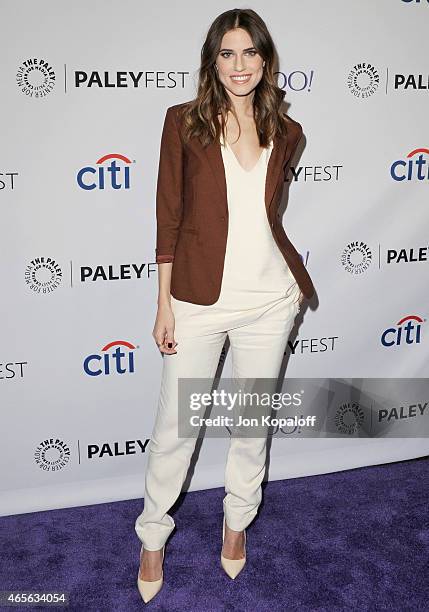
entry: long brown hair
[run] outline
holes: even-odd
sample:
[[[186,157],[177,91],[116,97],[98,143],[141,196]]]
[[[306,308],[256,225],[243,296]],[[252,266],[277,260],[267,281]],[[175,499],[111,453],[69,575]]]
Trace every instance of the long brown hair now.
[[[265,61],[263,76],[255,89],[253,103],[254,117],[261,147],[267,147],[274,135],[278,134],[283,137],[287,135],[287,126],[280,108],[286,92],[278,86],[274,74],[275,68],[278,64],[278,58],[272,38],[263,19],[253,9],[232,9],[221,14],[212,22],[201,50],[201,62],[198,79],[197,98],[181,106],[183,131],[183,137],[186,143],[191,137],[197,137],[204,146],[218,140],[221,133],[225,139],[225,122],[228,110],[238,119],[231,101],[217,74],[215,64],[224,34],[233,28],[242,28],[248,32],[257,51]]]

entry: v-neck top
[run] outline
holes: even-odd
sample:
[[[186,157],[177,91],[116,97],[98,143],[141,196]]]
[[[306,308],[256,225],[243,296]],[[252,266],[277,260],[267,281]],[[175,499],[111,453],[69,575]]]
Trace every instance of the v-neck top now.
[[[267,148],[262,150],[259,158],[251,170],[244,170],[228,143],[221,138],[221,152],[224,165],[227,190],[228,214],[228,233],[221,290],[217,305],[246,310],[262,306],[290,295],[292,286],[296,286],[296,282],[272,234],[266,211],[265,200],[266,172],[273,147],[272,141]]]

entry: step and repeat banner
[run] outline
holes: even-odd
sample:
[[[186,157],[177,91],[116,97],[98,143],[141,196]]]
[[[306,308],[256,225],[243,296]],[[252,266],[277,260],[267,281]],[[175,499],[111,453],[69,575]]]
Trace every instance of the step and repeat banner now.
[[[69,2],[2,2],[1,37],[2,123],[0,161],[1,246],[1,297],[0,394],[2,423],[0,502],[2,515],[142,497],[148,447],[157,406],[163,360],[152,337],[157,305],[158,270],[155,261],[155,198],[161,131],[167,107],[195,97],[201,46],[215,16],[233,7],[228,3],[109,1]],[[303,125],[304,135],[295,164],[290,168],[288,203],[282,219],[287,233],[300,253],[316,286],[317,296],[299,314],[288,343],[281,377],[319,379],[325,389],[335,377],[332,394],[314,395],[313,413],[329,418],[334,427],[314,438],[291,426],[272,440],[268,479],[288,478],[328,472],[428,455],[429,443],[427,435],[429,335],[428,324],[429,130],[427,116],[429,97],[429,3],[425,0],[346,0],[263,1],[251,3],[269,27],[279,54],[278,85],[284,89],[289,114]],[[200,489],[223,485],[228,439],[205,438],[189,488]],[[386,398],[381,384],[370,407],[361,402],[354,379],[406,379],[408,383]],[[231,352],[224,349],[222,377],[231,376]]]

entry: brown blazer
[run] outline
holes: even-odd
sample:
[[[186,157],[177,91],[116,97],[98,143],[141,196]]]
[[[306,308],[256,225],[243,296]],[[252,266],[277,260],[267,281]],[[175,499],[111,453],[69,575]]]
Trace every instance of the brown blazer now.
[[[175,111],[186,102],[169,107],[166,112],[161,140],[156,200],[157,235],[156,240],[156,263],[173,262],[171,277],[170,293],[178,300],[204,305],[215,304],[220,294],[228,230],[228,211],[226,181],[220,143],[213,143],[204,148],[196,137],[185,144],[181,136],[179,115]],[[265,208],[274,239],[305,297],[311,298],[314,292],[313,284],[300,255],[287,237],[279,218],[278,209],[280,203],[289,162],[302,135],[302,128],[300,124],[285,114],[289,124],[289,138],[275,137],[267,171],[265,189]]]

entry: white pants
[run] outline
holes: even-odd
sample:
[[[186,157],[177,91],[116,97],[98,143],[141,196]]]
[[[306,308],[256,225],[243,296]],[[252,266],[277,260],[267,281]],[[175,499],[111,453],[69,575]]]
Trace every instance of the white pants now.
[[[178,379],[182,377],[214,379],[225,340],[228,334],[232,356],[232,378],[278,378],[288,338],[299,310],[299,287],[295,284],[289,295],[277,296],[262,307],[235,311],[215,305],[203,306],[180,301],[171,296],[172,309],[175,316],[175,339],[178,343],[176,355],[163,354],[162,379],[156,420],[149,446],[145,480],[144,509],[135,522],[136,533],[147,550],[158,550],[162,547],[175,527],[175,522],[168,512],[178,498],[185,480],[197,438],[178,438]],[[267,437],[254,438],[231,437],[225,472],[225,495],[223,504],[227,525],[234,530],[240,531],[246,528],[256,515],[262,496],[261,484],[265,473]]]

